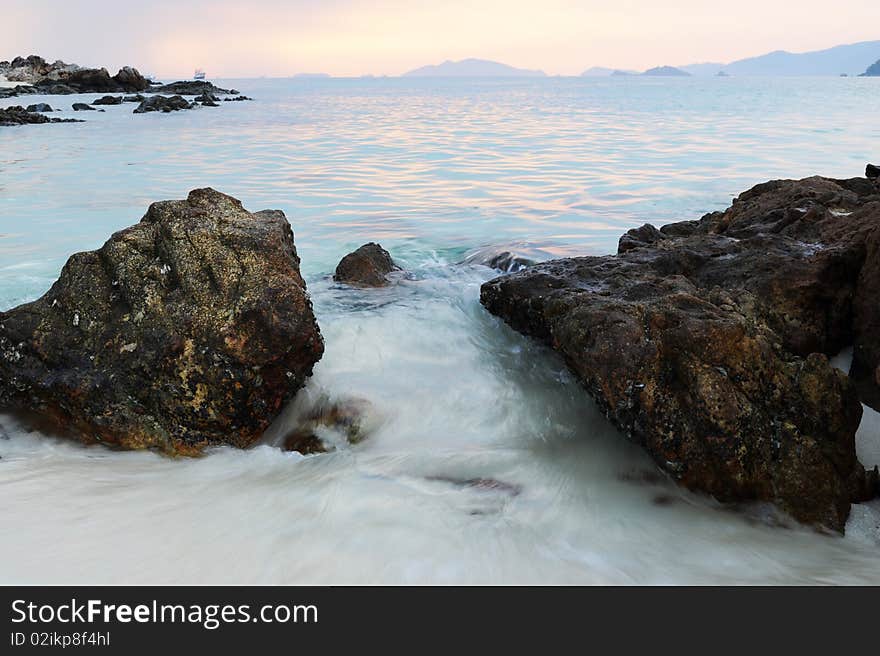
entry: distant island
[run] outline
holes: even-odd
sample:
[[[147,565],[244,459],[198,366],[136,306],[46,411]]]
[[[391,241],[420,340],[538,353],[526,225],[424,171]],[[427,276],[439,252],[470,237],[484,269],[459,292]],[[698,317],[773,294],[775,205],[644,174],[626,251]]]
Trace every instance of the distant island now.
[[[698,76],[844,76],[854,75],[873,76],[879,73],[869,73],[865,69],[871,70],[873,62],[880,60],[880,41],[868,41],[851,44],[841,45],[826,49],[801,53],[792,53],[780,50],[753,57],[738,60],[727,64],[712,62],[689,64],[672,67],[662,66],[645,72],[641,75],[671,75],[678,76],[682,73]],[[639,73],[604,67],[594,66],[584,71],[581,76],[613,76]],[[673,68],[681,73],[655,72]]]
[[[537,70],[520,69],[498,62],[471,58],[458,61],[446,61],[438,65],[429,65],[415,69],[403,74],[403,77],[545,77],[546,75],[543,71]]]
[[[642,73],[643,76],[652,76],[675,77],[688,77],[692,74],[678,68],[671,66],[661,66],[649,69]]]
[[[860,77],[873,77],[875,76],[880,77],[880,58],[875,63],[868,67],[865,72],[860,75]]]
[[[331,77],[331,75],[326,73],[298,73],[294,75],[293,74],[292,78],[301,79],[326,79]]]

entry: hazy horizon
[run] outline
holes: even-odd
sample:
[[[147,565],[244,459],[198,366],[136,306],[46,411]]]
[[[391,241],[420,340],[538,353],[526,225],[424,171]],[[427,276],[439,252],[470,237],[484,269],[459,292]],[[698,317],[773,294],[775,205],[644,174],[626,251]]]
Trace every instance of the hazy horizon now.
[[[425,65],[470,58],[493,60],[520,68],[544,70],[548,75],[576,75],[593,66],[640,70],[660,65],[683,65],[710,61],[725,63],[778,50],[805,52],[880,38],[876,31],[876,2],[866,0],[842,0],[831,15],[818,0],[805,0],[793,14],[788,2],[743,0],[734,7],[706,6],[697,0],[678,0],[659,6],[647,0],[622,0],[611,6],[601,1],[545,0],[541,3],[451,0],[441,6],[421,2],[345,0],[253,0],[247,3],[224,0],[155,0],[135,6],[122,6],[108,0],[84,0],[71,7],[46,0],[11,0],[5,12],[11,26],[0,59],[31,54],[92,66],[120,67],[128,64],[159,77],[189,75],[194,67],[202,67],[213,77],[280,77],[303,73],[325,73],[337,76],[398,75]],[[112,24],[113,30],[99,30],[94,26]]]

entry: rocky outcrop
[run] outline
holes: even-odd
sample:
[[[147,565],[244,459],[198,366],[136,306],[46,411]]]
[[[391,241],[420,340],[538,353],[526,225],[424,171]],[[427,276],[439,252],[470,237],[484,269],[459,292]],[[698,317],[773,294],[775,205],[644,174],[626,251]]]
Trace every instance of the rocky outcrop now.
[[[39,113],[53,112],[53,108],[49,104],[43,103],[38,103],[27,106],[27,112],[41,112]]]
[[[193,107],[191,103],[179,95],[167,97],[166,96],[156,95],[143,100],[133,112],[137,114],[153,112],[159,112],[168,113],[174,111],[189,109]]]
[[[880,358],[880,264],[880,187],[865,178],[849,180],[812,179],[768,182],[742,194],[727,211],[660,228],[645,226],[623,235],[617,255],[550,261],[486,283],[480,292],[483,305],[522,333],[536,337],[558,351],[614,423],[648,450],[660,467],[689,488],[710,493],[722,501],[759,500],[774,502],[800,521],[842,531],[852,502],[866,499],[876,492],[876,471],[868,475],[855,456],[854,435],[861,416],[860,397],[877,408]],[[827,356],[855,343],[852,379],[830,366]]]
[[[195,454],[212,445],[248,446],[254,442],[304,382],[323,353],[323,344],[301,274],[291,229],[282,211],[272,210],[250,213],[235,199],[210,189],[193,190],[186,200],[153,203],[140,223],[114,234],[99,250],[72,255],[52,288],[41,299],[0,314],[0,406],[35,410],[73,431],[81,440],[137,449],[151,448],[170,454]]]
[[[61,61],[49,63],[41,57],[34,55],[27,57],[17,57],[10,62],[0,63],[0,71],[9,81],[25,83],[16,89],[16,95],[24,93],[56,94],[133,92],[144,91],[150,87],[150,83],[133,67],[123,67],[112,77],[105,68],[84,68],[74,64],[67,64]]]
[[[338,265],[333,277],[335,281],[357,286],[370,287],[381,287],[390,283],[387,274],[399,269],[393,261],[389,253],[378,244],[370,242],[362,246],[355,251],[345,256]]]
[[[54,123],[81,122],[74,119],[50,118],[40,113],[26,109],[20,106],[13,106],[5,108],[0,108],[0,126],[14,126],[30,124]]]
[[[158,93],[166,93],[178,95],[190,95],[197,96],[205,94],[220,95],[237,95],[238,91],[231,89],[227,90],[216,86],[210,82],[202,80],[192,80],[188,81],[178,81],[160,86],[153,90]]]

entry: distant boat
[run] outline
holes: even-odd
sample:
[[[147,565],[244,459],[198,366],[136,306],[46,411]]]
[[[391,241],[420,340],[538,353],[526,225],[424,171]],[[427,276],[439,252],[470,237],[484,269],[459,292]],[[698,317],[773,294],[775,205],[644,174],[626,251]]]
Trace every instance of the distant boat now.
[[[206,75],[204,71],[200,69],[196,69],[194,73],[193,78],[195,80],[204,80],[206,79]]]

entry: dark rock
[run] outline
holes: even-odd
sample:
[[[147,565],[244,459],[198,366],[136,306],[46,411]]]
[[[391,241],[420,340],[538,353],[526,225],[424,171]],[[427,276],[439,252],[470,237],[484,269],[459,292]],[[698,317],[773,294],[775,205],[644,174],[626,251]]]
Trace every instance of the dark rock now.
[[[880,167],[876,166],[872,164],[867,164],[866,169],[866,177],[870,179],[875,179],[880,178]]]
[[[534,264],[536,260],[519,252],[508,250],[509,247],[488,246],[480,248],[473,252],[467,255],[463,261],[464,264],[477,265],[481,265],[507,273],[512,272],[516,272]]]
[[[10,62],[0,65],[0,70],[12,81],[21,81],[33,86],[38,93],[47,94],[134,92],[144,90],[149,87],[149,83],[135,68],[125,67],[112,77],[105,68],[95,69],[85,68],[59,61],[50,64],[40,56],[32,55],[26,58],[17,57]]]
[[[208,188],[192,191],[186,200],[153,203],[140,223],[114,234],[100,250],[72,255],[54,286],[40,300],[0,313],[0,406],[36,410],[73,430],[86,442],[100,442],[132,449],[150,448],[173,454],[194,454],[211,445],[247,446],[253,443],[302,385],[323,353],[323,343],[299,269],[292,231],[283,213],[274,209],[250,214],[237,200]]]
[[[119,70],[113,78],[117,84],[119,91],[130,92],[137,92],[146,90],[150,88],[150,81],[145,78],[138,70],[132,67],[126,66]]]
[[[227,97],[223,98],[223,102],[242,101],[251,101],[254,99],[243,95],[238,95],[233,97]]]
[[[71,108],[75,111],[96,111],[95,108],[85,103],[74,103]]]
[[[283,451],[298,451],[303,454],[322,453],[335,450],[337,444],[358,444],[366,438],[370,431],[370,417],[373,406],[365,399],[351,398],[333,402],[326,398],[322,398],[294,421],[293,427],[279,440]],[[328,439],[323,439],[322,434]]]
[[[123,101],[122,96],[116,96],[106,95],[96,100],[91,103],[93,105],[121,105]]]
[[[334,276],[334,280],[348,284],[369,287],[380,287],[389,284],[387,274],[399,269],[393,261],[389,253],[378,244],[372,242],[362,246],[355,251],[345,256],[337,266]]]
[[[219,107],[219,103],[212,101],[208,100],[210,101],[204,101],[200,104],[203,106],[210,107]]]
[[[205,92],[200,95],[195,97],[194,100],[196,102],[206,103],[211,102],[217,102],[218,98],[213,93]]]
[[[146,97],[140,94],[136,94],[134,95],[127,95],[122,98],[122,102],[127,103],[135,103],[133,102],[139,103],[145,101]]]
[[[15,126],[29,124],[82,122],[75,119],[71,119],[51,118],[39,113],[29,111],[20,106],[12,106],[5,108],[0,108],[0,126]]]
[[[228,95],[233,93],[233,91],[220,88],[210,82],[201,80],[192,80],[190,81],[179,81],[167,84],[154,89],[157,93],[167,93],[179,95],[191,95],[196,96],[204,94],[215,94]]]
[[[27,106],[27,112],[38,112],[42,113],[49,112],[54,112],[51,106],[45,103],[38,103]]]
[[[868,403],[880,380],[880,305],[880,190],[868,180],[812,179],[764,183],[741,195],[730,209],[661,232],[645,227],[627,233],[616,256],[574,258],[548,262],[486,283],[480,292],[483,305],[521,332],[536,337],[558,351],[614,423],[649,451],[660,467],[689,488],[710,493],[722,501],[756,500],[773,501],[800,521],[842,531],[852,502],[868,498],[870,485],[855,455],[854,436],[862,412],[854,382],[829,365],[827,356],[855,341],[853,375]]]
[[[189,109],[193,107],[190,102],[178,95],[169,97],[158,95],[148,98],[140,103],[133,113],[138,113],[159,112],[168,113],[174,111]]]

